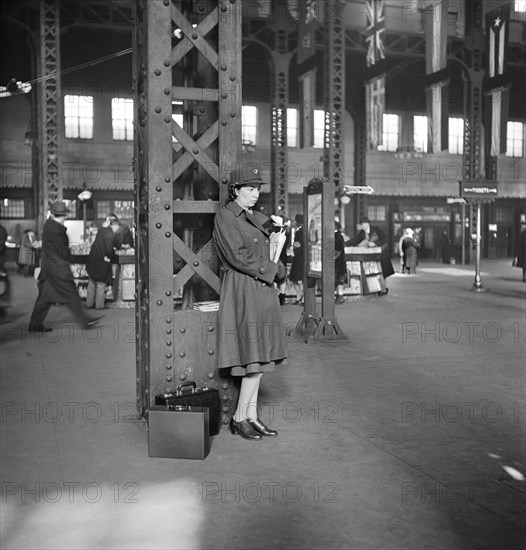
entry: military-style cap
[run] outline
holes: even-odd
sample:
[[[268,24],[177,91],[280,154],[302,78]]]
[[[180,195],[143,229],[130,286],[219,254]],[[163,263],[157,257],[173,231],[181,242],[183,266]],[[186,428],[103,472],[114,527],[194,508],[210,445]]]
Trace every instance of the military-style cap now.
[[[268,183],[262,180],[262,171],[260,167],[252,164],[244,167],[238,168],[232,171],[230,175],[230,183],[237,187],[241,187],[245,185],[262,185]]]

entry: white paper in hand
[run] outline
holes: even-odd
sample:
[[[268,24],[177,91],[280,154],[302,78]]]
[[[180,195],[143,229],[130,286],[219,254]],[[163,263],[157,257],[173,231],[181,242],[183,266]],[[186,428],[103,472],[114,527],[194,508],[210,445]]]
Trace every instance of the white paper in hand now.
[[[281,254],[284,245],[286,240],[286,235],[284,231],[276,232],[270,234],[270,260],[275,263],[277,263]]]

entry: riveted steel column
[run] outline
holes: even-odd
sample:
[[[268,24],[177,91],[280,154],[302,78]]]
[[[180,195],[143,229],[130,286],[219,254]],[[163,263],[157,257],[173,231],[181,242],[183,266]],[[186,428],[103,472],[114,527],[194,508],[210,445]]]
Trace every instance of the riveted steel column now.
[[[42,199],[39,205],[39,219],[43,221],[50,203],[62,199],[61,156],[62,114],[62,106],[60,68],[60,41],[59,4],[58,0],[40,0],[40,82],[38,87],[40,100],[39,105],[39,124],[41,149],[39,157],[41,165],[38,176]]]
[[[344,131],[343,127],[345,112],[345,31],[341,15],[341,3],[337,0],[326,0],[325,5],[325,38],[326,42],[325,55],[326,86],[325,91],[325,111],[324,162],[324,176],[333,180],[337,193],[344,182]]]
[[[482,0],[465,0],[466,24],[466,39],[465,43],[467,68],[467,80],[465,84],[464,110],[465,116],[465,121],[463,143],[463,182],[472,182],[481,177],[483,172],[483,155],[482,122],[484,65],[483,64],[484,39],[483,28],[483,9]],[[477,234],[477,209],[472,200],[469,206],[469,236]],[[473,256],[471,245],[468,249],[468,263]]]
[[[273,0],[272,7],[272,26],[275,36],[274,50],[272,54],[273,85],[272,90],[271,131],[271,202],[274,213],[281,213],[288,214],[288,158],[287,135],[287,110],[289,103],[289,68],[291,57],[288,46],[289,34],[291,30],[291,23],[286,13],[287,7],[283,0]]]
[[[173,249],[172,245],[173,225],[172,149],[171,140],[172,107],[171,96],[172,73],[171,56],[171,0],[140,0],[137,4],[136,43],[137,130],[136,139],[137,185],[137,204],[136,208],[138,239],[137,298],[136,302],[138,342],[138,398],[143,407],[153,404],[154,395],[173,386]]]

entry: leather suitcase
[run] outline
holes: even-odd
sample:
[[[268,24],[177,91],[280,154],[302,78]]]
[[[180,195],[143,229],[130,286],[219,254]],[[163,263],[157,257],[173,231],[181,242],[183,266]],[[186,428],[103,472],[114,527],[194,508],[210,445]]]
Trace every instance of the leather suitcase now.
[[[206,407],[154,406],[150,408],[148,418],[148,457],[198,459],[205,459],[210,450],[209,427],[209,411]]]
[[[209,408],[209,435],[211,436],[219,434],[221,419],[221,414],[219,394],[217,389],[205,387],[200,388],[196,387],[196,383],[192,381],[188,381],[179,385],[175,391],[167,393],[160,394],[155,397],[155,405],[170,405],[200,407],[205,407]]]

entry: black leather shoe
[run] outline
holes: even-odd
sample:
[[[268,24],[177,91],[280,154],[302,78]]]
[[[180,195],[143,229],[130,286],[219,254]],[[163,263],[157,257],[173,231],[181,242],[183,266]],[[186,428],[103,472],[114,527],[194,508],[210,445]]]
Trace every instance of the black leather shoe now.
[[[259,418],[254,420],[250,419],[249,420],[250,423],[254,430],[264,436],[269,436],[274,437],[278,435],[278,432],[269,428],[263,424]]]
[[[28,327],[28,331],[31,332],[41,332],[45,333],[50,332],[53,330],[51,327],[39,326],[41,327]]]
[[[230,424],[230,429],[233,434],[238,433],[242,438],[250,440],[261,440],[262,436],[254,430],[248,418],[240,422],[236,422],[232,417]]]

